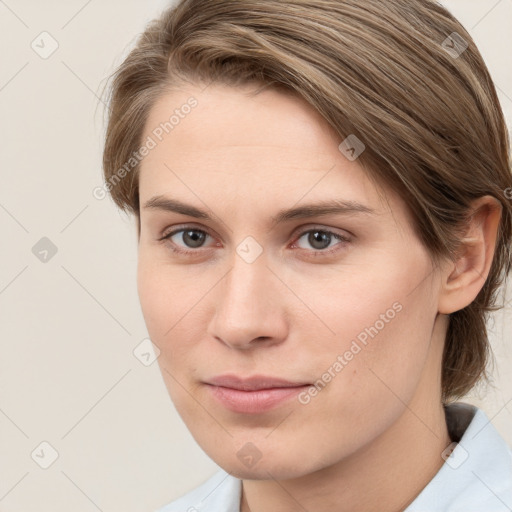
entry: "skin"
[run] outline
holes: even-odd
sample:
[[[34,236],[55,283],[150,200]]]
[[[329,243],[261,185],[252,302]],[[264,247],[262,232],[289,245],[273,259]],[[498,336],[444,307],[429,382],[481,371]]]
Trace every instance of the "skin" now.
[[[389,189],[376,186],[356,160],[350,162],[337,148],[342,140],[309,105],[297,97],[270,90],[251,96],[252,87],[184,85],[164,95],[152,108],[143,138],[193,95],[199,103],[142,161],[140,176],[140,226],[138,252],[138,292],[150,338],[160,348],[159,364],[172,401],[199,445],[216,463],[243,481],[242,512],[313,510],[317,512],[365,510],[382,512],[403,510],[421,491],[443,464],[442,452],[450,443],[440,398],[441,358],[449,314],[472,302],[483,284],[492,260],[500,211],[488,196],[475,202],[475,214],[458,259],[434,267],[427,251],[414,234],[406,204]],[[251,415],[229,411],[214,400],[205,381],[218,374],[265,375],[314,384],[351,345],[352,341],[398,301],[402,308],[306,405],[294,399],[266,413]],[[331,199],[354,200],[374,210],[370,213],[331,214],[273,224],[270,218],[282,209]],[[173,198],[211,212],[212,221],[144,206],[154,196]],[[335,251],[328,255],[307,236],[316,228],[348,237],[348,243],[333,237],[325,243]],[[237,246],[250,235],[264,251],[250,264],[236,253]],[[179,227],[207,232],[203,245],[196,246],[181,232],[162,242],[159,238]],[[249,468],[236,454],[250,441],[262,458]],[[172,247],[196,252],[186,255],[173,252]]]

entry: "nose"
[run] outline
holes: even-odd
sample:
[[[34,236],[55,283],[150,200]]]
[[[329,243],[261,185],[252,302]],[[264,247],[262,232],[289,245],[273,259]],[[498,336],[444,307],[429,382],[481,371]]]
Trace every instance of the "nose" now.
[[[286,315],[285,294],[282,289],[283,285],[276,276],[266,265],[266,261],[262,256],[254,262],[248,263],[236,256],[232,268],[216,287],[216,294],[212,297],[216,305],[214,314],[208,328],[208,334],[213,338],[223,343],[231,348],[243,350],[261,346],[269,346],[281,343],[285,340],[288,332]]]

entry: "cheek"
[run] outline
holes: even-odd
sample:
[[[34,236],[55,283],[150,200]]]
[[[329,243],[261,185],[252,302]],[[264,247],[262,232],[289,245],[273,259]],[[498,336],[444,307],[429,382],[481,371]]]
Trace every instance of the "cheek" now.
[[[163,330],[163,311],[167,309],[166,304],[168,298],[164,291],[161,280],[158,279],[159,272],[157,268],[151,265],[143,253],[139,251],[137,274],[137,286],[139,299],[146,326],[153,342],[160,346],[161,331]]]
[[[308,290],[308,303],[313,311],[318,311],[323,324],[316,322],[317,335],[315,340],[313,328],[309,327],[311,335],[305,338],[313,340],[308,348],[317,371],[316,377],[324,381],[335,380],[339,383],[329,387],[339,387],[343,395],[356,393],[360,400],[362,394],[369,396],[375,389],[390,394],[386,384],[394,391],[412,392],[419,378],[428,354],[431,333],[436,311],[433,291],[429,286],[429,279],[417,286],[430,271],[429,260],[416,259],[398,265],[396,260],[382,261],[380,266],[367,267],[365,273],[349,272],[342,276],[338,273],[330,279],[326,279],[321,293]],[[307,324],[303,322],[302,329],[307,330]]]
[[[173,328],[186,313],[186,306],[193,302],[194,289],[193,282],[183,278],[183,272],[178,271],[163,260],[159,252],[143,247],[139,247],[137,278],[137,285],[140,304],[149,333],[154,337],[153,341],[159,345],[163,344],[164,340],[171,335]]]
[[[320,441],[311,439],[311,432],[322,431],[328,440],[345,435],[347,441],[339,442],[339,452],[329,451],[334,457],[363,445],[389,427],[403,411],[404,405],[410,402],[418,388],[429,354],[432,325],[435,314],[435,304],[429,286],[420,286],[411,293],[414,288],[428,272],[428,264],[421,268],[410,268],[389,264],[379,276],[368,273],[366,279],[340,284],[340,280],[324,288],[325,294],[309,295],[311,308],[322,312],[322,320],[336,332],[335,336],[315,336],[310,326],[311,337],[316,343],[309,343],[305,360],[310,368],[314,368],[315,387],[310,389],[312,395],[303,395],[295,433],[306,446]],[[309,425],[308,431],[304,431],[304,417]]]
[[[166,266],[161,266],[150,263],[150,259],[140,250],[137,273],[137,286],[140,303],[147,330],[150,338],[160,351],[157,361],[164,381],[171,399],[180,410],[190,408],[192,404],[188,403],[188,407],[183,407],[179,404],[187,397],[182,397],[179,392],[180,388],[178,383],[183,381],[180,370],[190,369],[190,362],[186,361],[190,352],[183,343],[173,343],[173,340],[180,340],[186,335],[183,331],[183,325],[180,321],[184,314],[181,310],[184,303],[189,302],[183,297],[182,283],[178,283],[164,270]]]
[[[137,285],[140,304],[148,333],[152,341],[160,350],[159,363],[166,381],[168,385],[173,385],[173,379],[169,379],[169,373],[177,377],[186,372],[188,381],[196,365],[195,346],[204,336],[205,321],[198,318],[201,313],[205,294],[212,285],[207,283],[202,284],[202,277],[191,270],[179,269],[157,259],[148,251],[140,249],[137,272]]]

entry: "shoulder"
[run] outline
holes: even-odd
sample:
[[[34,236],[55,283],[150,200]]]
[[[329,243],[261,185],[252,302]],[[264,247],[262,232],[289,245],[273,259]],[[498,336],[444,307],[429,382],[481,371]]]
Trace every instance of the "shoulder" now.
[[[224,471],[219,471],[202,484],[176,500],[155,511],[156,512],[239,512],[239,506],[241,494],[241,481]]]

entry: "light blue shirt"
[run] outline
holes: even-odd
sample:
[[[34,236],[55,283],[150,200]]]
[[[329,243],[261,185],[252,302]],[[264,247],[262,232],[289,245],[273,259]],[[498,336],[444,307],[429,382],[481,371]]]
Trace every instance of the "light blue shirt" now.
[[[483,411],[472,405],[460,403],[456,403],[445,406],[447,425],[451,438],[459,443],[452,443],[454,448],[451,454],[445,453],[445,462],[438,472],[411,504],[407,508],[404,512],[512,512],[512,452]],[[219,471],[207,481],[184,496],[156,511],[157,512],[240,512],[242,481],[223,471]]]

